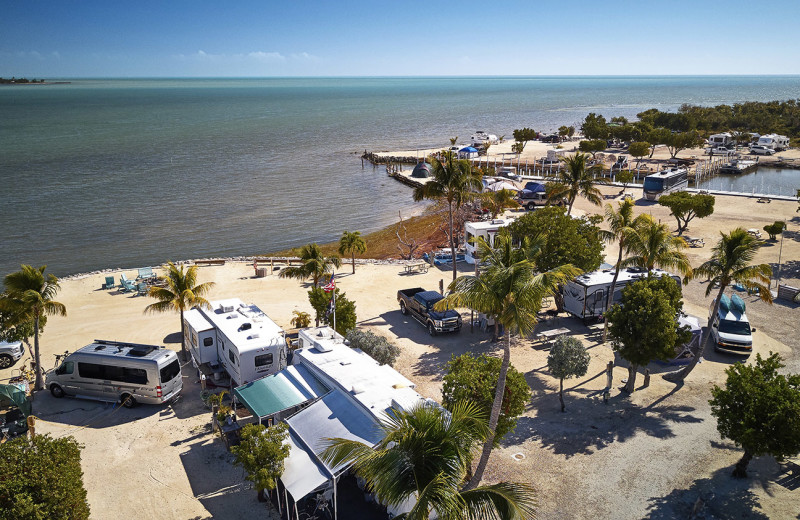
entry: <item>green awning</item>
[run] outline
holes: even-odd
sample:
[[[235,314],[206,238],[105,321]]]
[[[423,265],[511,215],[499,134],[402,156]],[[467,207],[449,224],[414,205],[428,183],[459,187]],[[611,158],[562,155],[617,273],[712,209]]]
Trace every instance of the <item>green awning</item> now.
[[[7,405],[13,405],[18,407],[27,418],[31,413],[31,404],[28,400],[25,392],[15,385],[10,384],[8,385],[0,385],[0,403]]]
[[[263,418],[322,396],[330,390],[314,376],[303,365],[292,365],[278,373],[252,382],[234,389],[234,396],[256,417]]]

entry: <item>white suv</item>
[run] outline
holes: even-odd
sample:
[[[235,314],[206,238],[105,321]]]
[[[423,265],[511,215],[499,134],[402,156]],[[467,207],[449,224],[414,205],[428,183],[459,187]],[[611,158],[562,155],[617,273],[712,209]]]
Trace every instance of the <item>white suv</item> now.
[[[8,368],[14,365],[24,354],[24,350],[21,342],[18,341],[9,343],[4,341],[0,341],[0,369]]]
[[[760,145],[752,145],[750,148],[750,153],[758,155],[771,155],[775,153],[773,149]]]

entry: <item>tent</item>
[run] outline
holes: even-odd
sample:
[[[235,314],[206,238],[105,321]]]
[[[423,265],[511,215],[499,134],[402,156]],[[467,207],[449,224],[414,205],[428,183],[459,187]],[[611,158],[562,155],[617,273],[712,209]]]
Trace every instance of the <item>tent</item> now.
[[[0,385],[0,405],[15,406],[19,408],[26,417],[30,415],[32,410],[32,405],[28,400],[25,392],[17,386],[12,384],[7,385]]]
[[[468,159],[477,158],[480,152],[475,148],[471,146],[467,146],[459,150],[458,154],[459,158],[466,158]]]
[[[511,183],[504,181],[500,181],[492,184],[486,187],[484,191],[490,191],[494,192],[504,190],[509,190],[515,192],[519,191],[517,187]]]
[[[417,163],[412,171],[411,176],[415,178],[428,178],[432,176],[432,168],[430,163],[424,162]]]

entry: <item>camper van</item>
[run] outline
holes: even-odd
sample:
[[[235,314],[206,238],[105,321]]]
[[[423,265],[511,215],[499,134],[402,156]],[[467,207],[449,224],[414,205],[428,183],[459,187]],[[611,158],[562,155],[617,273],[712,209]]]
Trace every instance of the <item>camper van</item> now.
[[[615,270],[609,269],[587,273],[580,276],[566,284],[563,289],[564,307],[566,311],[587,322],[601,319],[607,308],[608,293],[611,287]],[[622,289],[630,283],[647,276],[647,270],[631,267],[620,271],[614,289],[614,294],[612,300],[612,305],[620,302]],[[680,277],[655,268],[652,273],[655,276],[671,276],[680,285],[681,281]]]
[[[268,375],[274,374],[286,367],[287,351],[284,331],[254,304],[246,304],[237,298],[210,302],[210,308],[196,308],[184,313],[184,340],[189,348],[194,366],[203,374],[217,378],[224,372],[229,375],[234,386],[242,385]]]
[[[712,301],[709,312],[709,325],[711,329],[711,338],[715,346],[715,351],[748,356],[752,350],[752,330],[745,312],[745,303],[739,296],[734,294],[730,297],[723,295],[720,300],[719,309],[716,316],[712,316],[716,299]]]
[[[180,363],[175,352],[165,347],[103,340],[97,340],[67,356],[57,368],[47,374],[45,385],[54,397],[60,398],[66,395],[109,402],[118,402],[129,408],[139,403],[160,404],[169,401],[180,393],[182,386]]]
[[[507,219],[495,219],[490,221],[468,222],[464,223],[465,241],[465,261],[470,264],[474,264],[479,261],[476,242],[477,238],[483,238],[488,242],[490,246],[494,247],[494,238],[501,228],[508,226],[516,219],[509,218]]]
[[[756,144],[757,145],[766,147],[776,151],[781,151],[789,148],[789,138],[785,136],[774,134],[769,134],[760,136]]]

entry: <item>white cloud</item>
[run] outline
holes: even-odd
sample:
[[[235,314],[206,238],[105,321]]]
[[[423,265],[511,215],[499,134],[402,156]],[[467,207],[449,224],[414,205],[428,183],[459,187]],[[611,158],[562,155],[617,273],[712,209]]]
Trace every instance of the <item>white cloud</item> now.
[[[279,61],[285,61],[286,57],[277,52],[273,52],[255,51],[247,54],[248,57],[260,61],[268,62]]]
[[[296,60],[318,61],[320,58],[316,56],[310,54],[306,52],[302,52],[300,53],[296,53],[290,54],[290,58]]]

